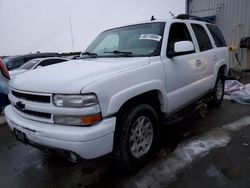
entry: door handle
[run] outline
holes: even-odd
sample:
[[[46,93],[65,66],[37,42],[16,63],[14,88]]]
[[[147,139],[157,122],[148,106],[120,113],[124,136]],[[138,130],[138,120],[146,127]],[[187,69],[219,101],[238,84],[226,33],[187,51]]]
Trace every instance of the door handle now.
[[[198,67],[200,67],[202,64],[203,63],[199,60],[196,60],[195,66]]]

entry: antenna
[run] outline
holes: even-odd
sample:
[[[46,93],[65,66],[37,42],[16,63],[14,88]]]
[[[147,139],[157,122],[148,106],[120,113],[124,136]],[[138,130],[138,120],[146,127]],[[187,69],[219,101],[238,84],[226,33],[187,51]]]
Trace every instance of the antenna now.
[[[174,18],[177,17],[170,11],[169,10],[169,14]]]
[[[153,21],[157,19],[155,18],[153,14],[150,21]]]
[[[74,51],[74,44],[73,35],[71,21],[71,17],[69,16],[70,32],[71,32],[71,38],[73,53]]]

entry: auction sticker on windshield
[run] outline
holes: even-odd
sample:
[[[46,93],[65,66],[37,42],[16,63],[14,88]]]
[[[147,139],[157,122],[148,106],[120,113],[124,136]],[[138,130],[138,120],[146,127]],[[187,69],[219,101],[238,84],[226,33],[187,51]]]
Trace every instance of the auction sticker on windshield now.
[[[160,35],[154,34],[141,34],[140,38],[138,39],[143,40],[154,40],[159,42],[160,41],[162,37]]]

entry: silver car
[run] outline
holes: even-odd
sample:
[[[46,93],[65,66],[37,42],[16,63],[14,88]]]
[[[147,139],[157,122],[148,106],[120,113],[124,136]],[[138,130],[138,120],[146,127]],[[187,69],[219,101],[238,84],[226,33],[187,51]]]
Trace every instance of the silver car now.
[[[49,57],[45,58],[41,58],[33,59],[27,62],[18,68],[12,71],[9,71],[10,77],[13,78],[17,75],[31,70],[47,66],[64,62],[69,60],[69,59],[57,57]]]

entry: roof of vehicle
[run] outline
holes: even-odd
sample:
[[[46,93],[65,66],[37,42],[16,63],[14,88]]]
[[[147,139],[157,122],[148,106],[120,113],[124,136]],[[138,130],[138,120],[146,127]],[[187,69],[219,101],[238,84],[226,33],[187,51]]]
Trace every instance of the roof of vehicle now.
[[[208,20],[204,18],[199,17],[191,15],[183,14],[181,14],[179,15],[174,18],[159,19],[149,20],[151,19],[147,20],[138,22],[130,23],[125,25],[121,25],[117,27],[113,28],[110,28],[113,29],[129,26],[141,24],[153,23],[164,22],[173,22],[180,21],[184,22],[182,21],[191,22],[197,22],[197,23],[199,22],[212,24],[215,25]],[[105,30],[107,31],[111,29],[109,29]]]

